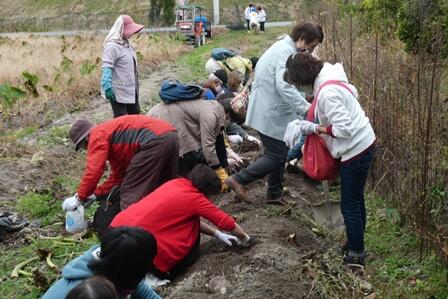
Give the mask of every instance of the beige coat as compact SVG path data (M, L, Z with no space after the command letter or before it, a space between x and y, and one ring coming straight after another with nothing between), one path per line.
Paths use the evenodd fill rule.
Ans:
M169 104L159 103L150 110L147 115L168 121L176 127L179 136L180 148L179 153L180 157L189 152L202 149L203 154L209 166L214 166L219 165L219 160L217 156L215 144L216 138L221 132L225 124L225 113L223 108L218 102L211 100L195 99L197 100L181 101Z

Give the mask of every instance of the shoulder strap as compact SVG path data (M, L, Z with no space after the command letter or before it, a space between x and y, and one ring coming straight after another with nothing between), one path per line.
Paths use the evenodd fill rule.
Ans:
M356 97L353 91L344 83L340 81L336 80L330 80L326 81L320 85L315 97L310 108L307 113L306 119L309 121L313 121L314 123L315 117L315 111L318 99L320 92L325 86L332 85L337 85L344 88L350 92L353 96L354 97Z

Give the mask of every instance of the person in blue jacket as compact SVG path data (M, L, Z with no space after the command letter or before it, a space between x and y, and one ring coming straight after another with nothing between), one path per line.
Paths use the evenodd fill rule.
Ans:
M116 228L112 228L104 235L100 246L96 245L79 257L75 259L65 266L62 271L62 277L48 289L42 298L45 299L58 299L65 298L68 293L75 287L85 280L93 276L98 275L103 276L113 283L118 294L118 298L147 299L157 299L161 298L144 282L145 274L154 268L153 260L157 253L157 243L152 234L140 228L128 227L120 227Z

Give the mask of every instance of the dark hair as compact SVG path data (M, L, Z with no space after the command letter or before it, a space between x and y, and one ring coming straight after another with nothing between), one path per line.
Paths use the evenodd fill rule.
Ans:
M79 284L74 288L66 295L65 299L115 299L119 297L112 282L103 277L99 276L94 276L85 280Z
M207 196L219 194L222 186L219 178L213 169L208 166L204 164L197 164L186 176L198 190Z
M298 52L289 56L286 63L286 69L283 77L286 82L295 86L312 85L323 67L323 62L312 55L308 53Z
M253 7L254 6L251 2L249 5L249 7Z
M214 71L213 74L219 79L223 82L223 85L227 85L228 77L226 72L222 69L218 69Z
M104 235L101 241L101 247L100 258L89 263L89 268L93 271L95 275L102 275L109 279L117 289L135 290L140 281L145 277L146 273L154 268L153 260L157 253L157 244L156 240L152 234L138 227L118 227L109 229Z
M259 3L257 6L257 10L262 10L262 7Z
M307 44L311 43L317 40L320 44L323 40L324 36L323 31L321 26L312 22L304 22L297 24L293 29L291 33L291 37L294 42L296 42L300 39L304 40Z
M251 57L249 58L252 64L252 70L254 70L258 62L259 58L257 57Z
M244 119L243 119L232 109L231 104L231 100L236 96L231 92L227 92L225 93L220 95L215 99L223 106L225 113L230 115L230 121L239 123L244 122Z

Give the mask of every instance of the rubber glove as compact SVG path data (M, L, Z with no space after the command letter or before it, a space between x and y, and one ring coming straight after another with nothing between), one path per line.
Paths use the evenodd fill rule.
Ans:
M223 233L218 230L217 229L213 235L216 239L222 242L228 246L232 246L234 242L235 243L238 244L239 242L238 238L232 235L227 234Z
M234 144L238 144L242 142L243 142L243 138L241 136L237 135L228 135L228 138L229 142L233 143Z
M65 199L62 205L62 209L66 211L72 211L76 210L79 205L81 205L81 200L80 202L77 194L76 194L73 196Z
M110 89L105 90L105 94L106 98L107 99L111 101L116 101L115 95L114 94L112 88L108 88Z
M245 138L248 140L248 141L256 143L258 145L262 144L261 143L260 140L253 136L249 135Z
M221 181L222 187L221 192L226 192L228 190L228 186L224 183L225 181L228 177L228 175L225 169L221 167L217 169L216 168L215 172Z

